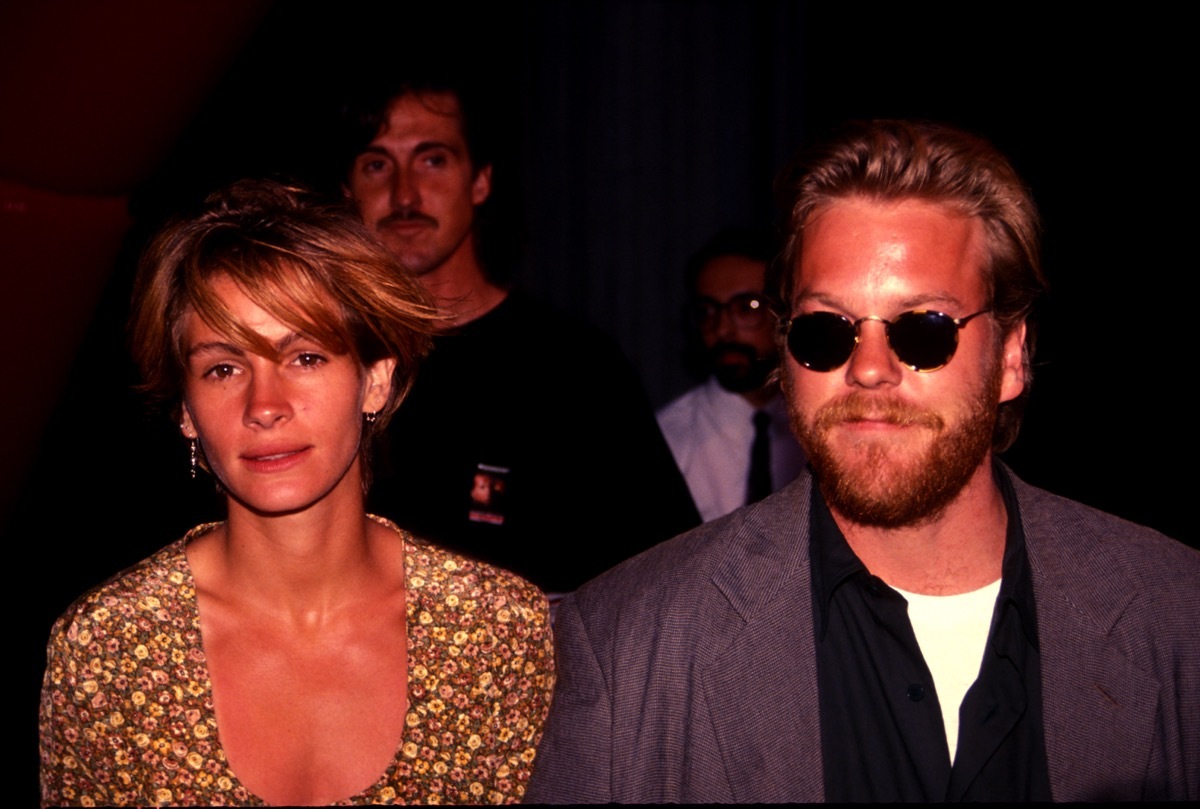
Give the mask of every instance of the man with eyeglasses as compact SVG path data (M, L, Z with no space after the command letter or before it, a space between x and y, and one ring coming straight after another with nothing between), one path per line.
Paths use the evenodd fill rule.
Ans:
M727 228L714 236L686 262L685 279L689 296L685 312L693 362L711 376L658 411L658 421L704 521L709 521L762 498L793 480L805 466L804 455L789 428L786 409L772 373L779 366L773 319L763 293L764 277L773 242L766 231L750 228Z
M781 492L657 547L588 584L560 606L557 625L559 684L527 800L563 802L1076 801L1200 799L1200 554L1161 535L1024 484L994 456L1014 441L1030 379L1031 306L1044 286L1039 264L1037 219L1031 198L1007 160L984 140L943 125L879 121L850 125L801 155L780 182L789 215L786 245L767 284L780 318L783 386L792 422L813 468Z

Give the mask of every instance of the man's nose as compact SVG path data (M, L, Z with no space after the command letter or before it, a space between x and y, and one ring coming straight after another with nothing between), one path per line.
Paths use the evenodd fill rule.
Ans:
M873 388L888 385L898 385L902 378L903 369L888 343L885 323L872 320L866 320L858 325L858 342L846 365L846 384L858 387Z
M726 304L719 307L715 314L714 331L720 341L724 341L731 337L735 337L738 331L738 326L731 306Z
M392 176L391 200L393 208L403 210L414 210L419 208L421 200L419 186L414 172L404 168L399 168Z

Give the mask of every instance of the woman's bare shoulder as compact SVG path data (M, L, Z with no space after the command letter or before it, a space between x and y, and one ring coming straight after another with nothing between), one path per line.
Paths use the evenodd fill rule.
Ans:
M83 628L103 626L138 618L158 622L172 619L182 606L189 612L194 611L195 587L185 550L189 542L219 527L221 523L209 523L198 526L179 539L164 547L150 556L123 570L79 596L57 620L51 634L52 640L77 635Z

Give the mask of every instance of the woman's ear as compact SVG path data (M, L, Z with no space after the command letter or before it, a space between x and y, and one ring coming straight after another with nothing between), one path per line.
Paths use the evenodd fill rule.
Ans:
M181 406L180 428L184 437L190 440L194 440L198 438L198 434L186 403Z
M362 409L364 413L371 414L377 413L387 405L392 390L392 378L396 365L396 359L388 357L380 360L367 367L364 376L364 385Z

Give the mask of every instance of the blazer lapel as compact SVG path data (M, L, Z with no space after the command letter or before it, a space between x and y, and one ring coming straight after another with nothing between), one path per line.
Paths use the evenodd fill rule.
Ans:
M1093 625L1078 614L1076 606L1050 587L1039 589L1035 580L1042 662L1044 731L1053 798L1057 801L1138 800L1148 771L1159 699L1159 685L1154 678L1132 666L1107 640L1107 628Z
M1075 521L1061 518L1061 508L1043 500L1049 496L1013 478L1019 499L1035 593L1043 685L1043 722L1052 793L1055 801L1135 800L1141 798L1140 787L1145 782L1156 732L1161 687L1154 676L1134 666L1113 640L1112 629L1140 595L1125 583L1112 581L1115 575L1103 562L1091 556L1095 538L1081 533Z
M824 796L808 550L810 478L806 476L749 511L736 540L711 579L743 621L741 628L728 639L727 649L710 662L700 677L728 781L738 802L820 801Z

